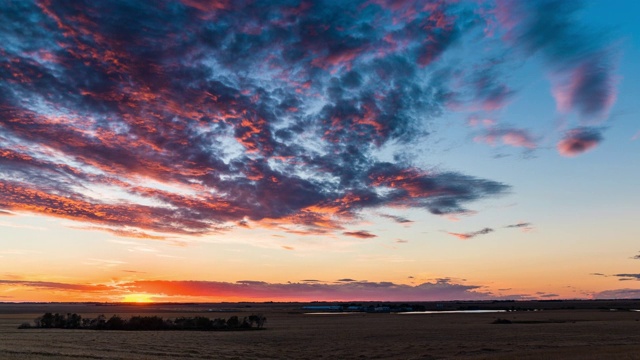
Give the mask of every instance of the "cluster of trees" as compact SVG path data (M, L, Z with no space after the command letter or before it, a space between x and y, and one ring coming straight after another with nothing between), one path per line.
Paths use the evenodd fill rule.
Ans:
M134 316L128 319L124 319L117 315L107 319L103 314L95 318L83 318L79 315L74 313L62 314L57 313L53 314L48 312L34 320L34 326L28 323L24 323L18 328L53 328L76 329L113 330L201 330L205 331L220 330L241 330L262 329L267 319L262 315L252 315L248 317L239 318L238 316L232 316L227 319L222 318L210 319L206 317L199 316L193 317L181 317L174 319L166 319L156 316Z

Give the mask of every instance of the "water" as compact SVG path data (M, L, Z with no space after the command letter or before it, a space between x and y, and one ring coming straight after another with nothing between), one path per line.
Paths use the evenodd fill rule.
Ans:
M411 315L418 314L441 314L464 313L500 313L507 312L507 310L453 310L449 311L417 311L407 312L397 313L401 315L407 314Z
M401 315L407 314L411 315L420 314L434 314L471 313L469 314L478 313L500 313L507 312L507 310L453 310L449 311L419 311L403 312L393 313ZM366 312L341 312L335 311L337 312L319 312L303 313L306 315L343 315L362 314L366 314Z
M341 312L335 311L337 312L319 312L307 313L303 313L306 315L345 315L358 314L362 314L365 312Z

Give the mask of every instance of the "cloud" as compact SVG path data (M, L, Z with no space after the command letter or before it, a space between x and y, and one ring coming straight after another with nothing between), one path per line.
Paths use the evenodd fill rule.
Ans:
M474 232L464 233L456 233L448 232L448 234L456 237L462 240L467 240L475 237L480 235L484 235L493 232L494 230L490 228L484 228L482 229Z
M582 2L576 1L549 0L545 1L527 2L498 1L495 14L505 33L503 37L506 41L528 54L540 53L553 75L553 92L560 112L576 111L585 121L595 118L599 119L606 116L616 97L616 84L614 60L617 52L614 47L610 46L611 40L606 36L606 32L587 28L578 23L575 14L582 8Z
M566 133L563 139L557 144L557 148L560 154L567 157L573 157L590 150L597 146L603 139L600 129L583 127L570 130Z
M407 243L410 241L401 239L397 239L396 238L395 243Z
M29 212L77 221L120 236L160 240L165 237L215 234L250 225L301 235L335 235L366 210L415 207L439 215L465 212L474 202L506 194L509 185L459 172L429 170L406 157L406 148L431 141L428 135L452 104L491 112L506 106L516 92L501 76L511 65L508 56L469 57L461 67L448 60L457 56L457 45L476 40L480 27L498 15L482 12L475 2L365 1L320 3L291 1L249 2L185 0L167 5L154 2L101 2L80 0L65 4L49 1L0 4L3 49L0 55L0 212ZM591 52L572 17L573 5L550 1L542 3L506 2L514 16L504 27L514 41L495 51L501 53L515 44L532 54L540 51L552 69L570 80L558 82L567 106L585 116L606 114L616 95L612 54L599 44ZM534 148L537 140L524 130L503 129L492 135L511 146Z
M2 210L0 210L0 216L14 216L15 214L11 212Z
M626 280L631 279L640 280L640 274L632 274L626 273L628 274L616 274L612 276L614 276L622 278L618 280Z
M491 128L486 130L480 135L475 137L474 140L478 142L484 142L494 146L499 139L503 144L515 147L524 147L530 149L534 149L537 147L537 143L534 137L527 131L522 129L506 128Z
M362 231L347 232L343 232L344 235L354 237L361 238L363 239L377 237L377 235L369 233L368 231L360 230Z
M398 284L387 282L373 282L353 281L330 284L311 282L280 284L258 282L254 283L233 283L198 281L138 281L125 284L130 291L157 294L162 294L166 296L185 296L222 298L227 297L250 299L297 300L302 301L316 300L321 301L383 300L390 301L423 301L449 299L489 299L492 297L480 291L478 286L439 282L433 283L424 283L415 286Z
M545 293L541 293L536 295L541 298L548 298L557 297L560 295L556 294L550 293L549 294Z
M533 226L531 223L527 222L521 222L519 223L513 224L505 226L505 228L518 228L522 230L520 231L527 232L531 231L533 230Z
M167 240L168 238L167 236L155 235L149 234L145 232L134 229L128 230L130 229L115 229L103 227L87 227L81 229L94 230L98 230L105 231L120 237L129 238L143 239L154 240Z
M429 301L452 300L487 300L497 298L489 293L482 291L482 287L475 285L467 285L441 279L434 282L427 282L416 285L397 284L392 282L379 282L359 281L352 279L341 279L334 283L326 283L312 279L299 282L275 283L247 280L235 282L150 280L124 281L107 285L101 284L80 284L53 282L18 280L0 280L0 286L19 286L29 289L77 293L90 292L96 296L118 298L130 293L142 293L158 296L165 300L178 299L191 299L197 301L225 301L231 299L235 301L351 301L361 300L382 301Z
M413 223L414 221L411 220L400 216L391 215L387 214L379 214L379 216L390 219L398 223L405 224L409 223Z
M640 254L636 255L631 258L638 260L640 260Z
M640 298L640 289L632 289L627 288L621 289L608 290L596 293L592 296L596 299L636 299Z
M612 66L611 64L603 63L601 57L586 59L570 72L570 74L560 80L556 80L557 84L553 87L553 94L557 103L558 109L563 112L574 110L587 119L594 118L600 118L606 116L609 110L614 103L616 98L615 83Z
M114 287L100 284L96 285L86 284L75 284L54 282L38 281L10 280L0 280L0 285L7 285L20 286L37 289L44 290L76 291L81 292L101 292L114 290Z
M524 228L529 227L533 224L526 222L520 222L522 223L513 224L505 226L505 228Z

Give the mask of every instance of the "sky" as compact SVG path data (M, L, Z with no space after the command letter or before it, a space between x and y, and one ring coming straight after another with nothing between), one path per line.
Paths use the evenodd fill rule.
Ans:
M5 0L0 6L0 302L41 301L152 301L169 302L262 301L399 301L640 298L640 191L640 104L639 3L631 0L589 1L455 1L163 0L157 1Z

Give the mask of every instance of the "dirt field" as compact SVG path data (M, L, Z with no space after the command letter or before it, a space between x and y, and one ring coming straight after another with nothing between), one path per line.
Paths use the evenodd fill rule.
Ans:
M353 314L309 315L303 313L299 305L238 305L230 304L217 306L225 312L207 312L209 305L96 306L92 305L22 305L0 304L0 359L273 359L576 359L640 359L640 312L599 309L552 309L541 311L469 314L424 314L414 315L357 313ZM74 312L89 317L104 314L108 317L115 314L125 317L144 314L173 318L180 316L228 317L232 315L246 316L253 313L263 313L268 319L265 330L238 332L165 331L161 332L40 329L16 329L21 323L31 321L46 311L65 313ZM509 319L512 324L491 324L496 318Z

